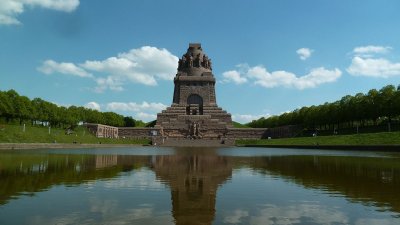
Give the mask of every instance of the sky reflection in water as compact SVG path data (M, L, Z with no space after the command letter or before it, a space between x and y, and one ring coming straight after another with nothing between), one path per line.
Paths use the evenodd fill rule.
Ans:
M399 154L390 153L300 150L249 148L203 149L144 148L50 150L30 151L5 151L0 153L0 224L255 224L385 224L400 224L400 205L400 171Z

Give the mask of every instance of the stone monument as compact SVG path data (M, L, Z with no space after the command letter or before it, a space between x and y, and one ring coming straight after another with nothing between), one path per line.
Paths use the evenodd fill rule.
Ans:
M156 125L153 127L112 127L100 124L86 124L90 131L98 137L111 138L121 138L150 139L153 145L176 146L180 147L225 146L229 146L234 145L236 139L257 139L269 137L286 137L295 133L286 131L286 128L275 130L264 128L234 128L232 122L231 115L217 105L215 89L216 80L212 72L212 61L203 51L200 43L192 43L185 54L179 60L177 73L174 79L174 89L172 105L157 115Z
M216 81L212 71L212 64L211 60L203 51L200 43L191 43L186 53L179 60L177 73L174 79L174 85L173 102L171 106L157 115L157 122L155 128L159 128L160 135L163 139L192 139L215 140L223 141L227 134L229 129L233 127L232 122L231 115L219 107L216 102L215 85Z

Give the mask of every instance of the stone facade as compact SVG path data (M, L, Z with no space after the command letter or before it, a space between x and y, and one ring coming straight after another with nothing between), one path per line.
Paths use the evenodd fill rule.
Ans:
M301 131L301 127L297 126L286 126L267 129L268 128L229 128L220 132L224 132L224 136L215 137L209 138L197 139L195 143L190 139L186 138L182 139L179 135L173 135L165 136L161 135L161 129L154 127L115 127L99 124L85 124L90 132L101 138L121 138L150 139L159 144L170 146L185 146L189 145L196 146L218 146L222 144L227 145L233 145L235 139L250 139L281 138L293 137Z
M173 102L171 106L157 115L157 122L155 128L160 129L160 135L166 138L185 139L207 139L209 140L222 139L228 134L228 129L233 127L232 122L231 115L217 105L215 90L215 79L212 73L212 64L211 59L204 53L200 44L196 43L194 44L189 44L189 48L179 61L178 67L178 71L174 79L174 85Z
M91 133L93 133L96 137L105 138L118 138L118 130L120 130L116 127L105 125L99 124L95 124L87 123L85 125Z
M152 128L146 127L119 127L119 137L122 138L136 138L140 139L145 138L149 138L152 136L157 136L159 132L159 129Z
M261 139L268 138L268 129L264 128L230 128L226 136L227 139Z

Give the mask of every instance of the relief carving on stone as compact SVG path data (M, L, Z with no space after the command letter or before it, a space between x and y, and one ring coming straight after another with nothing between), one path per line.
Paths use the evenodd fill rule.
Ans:
M197 67L199 68L202 67L206 69L212 70L211 64L212 66L211 58L210 60L206 54L202 55L199 53L195 56L197 57L193 57L193 53L187 53L182 56L182 57L178 62L178 71L183 70L181 69Z
M193 123L189 124L189 132L190 130L189 134L191 138L193 138L197 139L202 138L202 136L200 130L200 123L198 122L191 122Z

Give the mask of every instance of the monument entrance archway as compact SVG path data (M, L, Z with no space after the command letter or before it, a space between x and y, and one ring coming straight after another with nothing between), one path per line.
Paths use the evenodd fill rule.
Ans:
M203 115L203 99L200 95L196 94L191 94L187 99L187 107L186 109L187 115Z

